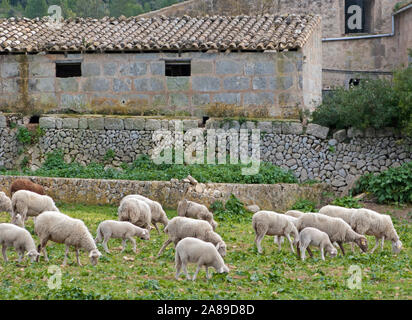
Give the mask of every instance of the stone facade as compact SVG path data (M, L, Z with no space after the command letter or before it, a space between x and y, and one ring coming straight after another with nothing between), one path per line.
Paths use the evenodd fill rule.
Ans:
M301 14L314 13L322 16L322 39L362 35L392 34L392 16L395 4L399 1L387 0L368 0L370 9L368 10L369 32L365 34L345 34L345 0L236 0L194 0L183 2L177 6L160 9L159 14L190 15L200 15L231 14L235 15L246 14L255 14L266 12L273 14ZM394 68L410 63L408 56L408 48L412 48L412 32L411 34L412 9L408 9L394 16L395 28L393 36L389 36L363 39L331 41L327 40L322 42L323 70L323 86L325 90L338 86L348 86L349 80L353 78L378 77L390 77Z
M109 204L118 206L123 197L130 194L140 194L160 202L165 208L176 209L179 201L184 198L209 206L216 200L226 202L232 193L246 205L256 205L267 210L286 211L295 203L296 199L303 198L313 201L318 205L322 205L325 194L331 192L330 187L324 184L318 184L310 186L306 185L288 184L260 185L211 183L194 185L187 181L180 181L176 179L171 181L144 181L79 179L57 178L31 177L35 182L44 186L46 193L56 201L66 203L80 203L96 205ZM14 176L0 176L0 190L9 195L10 184L18 177Z
M290 169L300 181L317 180L331 185L335 191L345 192L358 176L371 172L376 173L412 160L411 144L406 140L399 144L400 136L393 127L378 131L371 129L360 131L351 129L338 131L333 133L327 128L314 124L304 126L299 122L253 121L240 122L235 120L225 121L214 119L207 120L205 128L200 126L201 121L196 119L187 119L182 121L182 126L185 131L196 127L203 131L210 129L261 129L260 146L260 161L270 162L286 169ZM64 151L66 161L77 161L84 165L93 161L106 162L118 168L122 162L130 163L142 154L151 155L156 144L153 140L153 131L162 129L174 131L176 127L176 119L134 117L124 118L97 117L89 118L70 118L40 117L40 125L45 133L39 140L38 144L30 150L29 159L33 169L40 166L45 154L60 149ZM16 129L10 129L4 116L0 116L0 166L10 169L16 166L22 158L17 151L22 147L16 137ZM111 149L115 158L107 160L106 154ZM229 138L225 148L230 149Z
M269 111L269 116L278 117L297 116L297 105L301 108L313 108L312 100L319 100L321 96L321 66L316 58L320 55L320 34L315 31L317 39L309 39L308 49L295 51L277 52L204 53L200 52L172 53L68 54L67 57L55 54L37 55L0 55L0 110L14 112L20 108L27 113L40 113L67 110L83 113L104 113L106 108L112 108L115 112L127 114L140 114L148 108L158 110L161 114L172 115L181 114L201 116L205 113L205 104L220 103L232 105L266 107ZM183 77L165 77L165 61L169 59L185 59L191 62L191 76ZM74 61L81 61L82 77L56 78L56 61ZM305 56L306 51L311 54Z

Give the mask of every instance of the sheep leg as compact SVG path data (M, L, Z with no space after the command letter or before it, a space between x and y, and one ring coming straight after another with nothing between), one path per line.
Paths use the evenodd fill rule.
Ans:
M321 253L321 257L323 261L325 261L324 250L323 246L321 246L320 249Z
M168 245L173 242L172 241L171 239L167 239L164 243L159 252L157 256L157 258L158 258L167 246Z
M127 244L126 243L126 239L123 239L122 242L122 248L121 252L123 252L126 248Z
M371 254L374 252L379 245L379 241L380 239L376 237L375 238L375 245L371 251Z
M265 234L266 233L261 233L263 234L256 235L255 240L256 245L259 253L263 253L262 252L261 242Z
M177 280L181 272L182 264L182 262L178 253L176 253L175 258L175 264L176 270L175 279Z
M63 262L63 266L66 266L67 264L67 260L69 251L69 247L70 246L66 245L65 254Z
M298 248L300 252L300 256L303 262L305 259L305 254L306 250L305 246L301 243L299 243L299 249L297 245L297 250Z
M132 237L127 238L132 242L133 245L133 249L134 253L137 253L136 242L134 238Z
M24 253L21 251L19 251L18 254L18 263L19 263L23 260L24 256Z
M7 246L3 245L2 250L2 254L5 262L8 262L7 256L6 254Z
M83 266L82 265L80 261L79 254L79 250L77 247L76 249L75 253L76 251L76 256L77 262L79 266Z
M160 231L156 223L153 223L154 226L157 231L158 234L160 234Z
M187 265L185 264L183 264L183 271L186 276L187 281L188 280L191 280L191 278L188 274L187 269Z
M313 254L310 248L308 246L306 249L309 254L311 258L313 258Z
M208 271L208 266L205 265L206 277L208 279L212 278L211 277L211 276Z
M289 234L286 235L286 236L290 244L291 250L294 254L295 253L291 239Z
M46 239L42 239L40 243L39 254L42 250L46 263L47 262L49 261L46 249L46 245L48 241L48 238L44 238Z
M110 253L110 252L107 246L107 243L110 238L108 237L104 237L102 245L106 253Z
M201 267L201 266L200 262L197 266L196 270L193 276L192 281L196 281L195 280L199 271Z
M345 255L345 252L342 242L337 242L341 250L343 255Z
M381 239L381 251L383 251L384 247L384 242L385 238L384 235Z

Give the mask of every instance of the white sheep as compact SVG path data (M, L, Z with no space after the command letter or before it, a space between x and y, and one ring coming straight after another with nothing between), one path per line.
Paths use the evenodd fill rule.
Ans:
M45 211L36 218L34 229L40 240L39 251L44 253L45 260L49 262L46 249L46 245L49 240L58 243L64 243L66 246L65 254L63 264L65 267L67 260L70 247L71 246L75 247L76 256L78 265L81 266L79 255L79 250L82 249L89 253L89 257L92 265L96 265L101 254L97 248L92 236L82 220L72 218L62 213L54 211Z
M149 205L145 201L133 197L125 198L122 199L118 208L118 221L128 221L137 226L150 230L153 228L150 226L151 220L151 211Z
M218 225L218 223L214 220L213 215L214 214L210 212L207 207L201 204L184 199L178 202L177 212L179 216L183 216L191 218L199 219L204 220L209 222L214 230L215 230Z
M0 212L6 212L10 213L10 216L12 213L12 202L10 198L3 192L0 192Z
M262 253L261 242L265 235L274 236L285 236L289 241L291 248L292 252L294 252L293 245L298 242L299 236L298 232L294 224L286 215L277 213L272 211L259 211L252 216L252 226L256 234L255 238L255 242L259 253ZM294 236L294 240L293 244L290 237L290 233ZM281 248L279 245L279 251Z
M158 254L157 257L159 257L163 251L169 244L173 242L175 247L179 241L187 237L194 237L202 240L208 242L210 242L217 247L216 248L223 258L226 254L226 243L222 239L219 234L213 231L212 227L207 221L177 216L170 220L168 225L164 230L166 234L170 237L165 241Z
M154 226L156 229L159 234L159 227L158 229L157 223L161 223L165 227L166 227L169 221L168 217L167 217L166 213L159 202L155 201L141 195L133 194L134 195L129 195L123 198L123 199L134 198L139 199L144 201L149 205L151 212L151 222Z
M25 229L10 223L0 223L0 245L2 245L2 251L3 257L6 262L8 261L6 253L8 247L14 247L18 253L18 262L22 261L24 257L24 253L27 251L26 255L30 258L33 263L39 254L36 250L35 244L33 239L30 233Z
M208 272L208 267L213 267L219 273L225 273L229 272L229 268L226 266L222 257L218 252L215 246L211 243L192 237L186 237L178 242L175 249L175 263L176 271L175 278L178 279L182 269L188 280L190 280L187 270L187 263L197 263L197 268L192 279L194 282L201 267L205 266L207 280L211 277Z
M372 210L364 208L346 208L338 206L328 205L320 209L319 213L334 217L340 217L351 226L353 230L360 234L375 236L375 245L371 252L372 253L375 251L379 244L379 240L381 240L381 250L383 250L384 240L390 240L392 243L392 249L394 253L399 253L402 247L402 243L393 225L391 217L389 215L381 214Z
M320 230L328 234L331 242L337 242L344 256L345 252L343 247L343 243L348 242L354 242L360 247L363 252L366 252L368 248L367 240L365 236L359 234L352 229L349 224L344 221L343 219L339 218L330 217L322 214L312 213L307 213L299 218L296 224L296 228L300 231L307 227L312 227ZM312 256L311 252L309 248L307 248L308 252Z
M328 234L315 228L309 227L305 227L299 234L299 247L301 254L301 259L304 260L305 258L305 254L306 248L310 245L316 246L320 248L322 260L325 260L324 251L330 254L331 257L335 257L337 254L337 250L332 244L329 238Z
M361 234L375 236L375 245L371 251L372 254L379 245L379 240L381 240L381 250L383 250L384 241L388 240L392 242L392 251L395 253L399 253L402 248L402 243L393 225L391 217L389 215L381 214L369 209L361 208L356 210L352 217L352 221L353 229L357 232Z
M56 206L52 198L46 195L40 195L34 192L26 190L19 190L13 194L12 199L12 224L18 224L24 228L24 223L30 215L31 216L35 217L46 211L55 211L59 212L59 210ZM17 218L18 213L21 217L21 225Z
M148 230L136 226L129 222L125 221L105 220L98 225L97 231L97 235L95 239L96 244L103 241L103 247L106 252L110 253L107 246L107 241L111 238L123 239L122 244L122 253L125 249L127 239L131 241L133 245L133 250L136 254L136 242L133 237L137 236L144 240L150 240L150 234Z

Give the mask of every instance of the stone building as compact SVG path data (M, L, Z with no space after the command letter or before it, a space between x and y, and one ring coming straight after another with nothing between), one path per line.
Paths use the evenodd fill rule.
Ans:
M194 116L204 115L206 105L217 102L232 105L266 107L270 117L296 117L299 108L312 108L321 98L321 16L310 15L276 15L230 17L220 16L197 18L186 16L179 18L160 16L149 18L136 18L70 19L55 23L45 18L39 19L13 18L0 20L0 111L18 111L21 107L28 113L42 113L66 110L80 112L90 112L106 106L114 106L128 113L138 112L142 106L156 108L166 114L184 113Z
M323 89L328 90L336 86L348 86L350 82L357 83L358 79L368 77L391 77L393 70L398 67L405 66L411 61L408 55L408 49L412 49L412 1L407 0L279 0L189 0L154 12L141 15L148 17L154 14L192 15L207 14L258 14L264 12L275 14L293 13L297 14L308 13L322 15L322 47Z

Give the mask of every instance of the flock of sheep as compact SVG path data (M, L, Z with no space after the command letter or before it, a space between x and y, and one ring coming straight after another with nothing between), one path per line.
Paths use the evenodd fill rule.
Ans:
M197 268L191 280L195 280L200 268L204 266L209 279L208 267L212 267L219 273L228 273L229 269L222 259L226 256L227 247L221 236L216 231L218 225L213 216L206 206L185 199L180 201L177 208L178 216L169 220L160 203L140 195L128 195L122 199L118 208L118 220L105 220L98 225L95 240L82 220L72 218L60 212L51 197L45 195L43 187L27 179L16 179L10 188L11 200L4 192L0 192L0 211L10 212L11 223L0 223L0 243L4 260L7 261L6 251L8 247L14 247L19 256L17 261L21 262L25 253L33 262L38 261L41 253L48 262L46 247L48 241L65 244L66 248L63 265L67 263L69 248L74 246L78 265L80 265L79 250L85 250L88 254L92 265L96 265L101 254L96 245L101 242L105 252L110 253L106 243L112 238L122 239L122 252L125 248L127 239L132 243L134 252L136 252L136 244L135 237L145 240L150 240L150 230L155 228L159 234L158 222L163 225L168 238L163 244L157 256L158 258L167 246L173 242L175 246L175 263L176 271L175 278L178 279L182 269L187 279L191 279L187 272L187 263L197 263ZM402 244L389 216L366 209L351 209L328 205L320 209L318 213L308 213L292 210L282 214L271 211L257 211L252 218L252 226L255 232L255 243L259 253L262 253L261 242L265 235L273 236L280 250L284 236L288 239L292 253L296 244L298 256L304 261L306 251L313 256L309 246L319 247L323 261L327 252L332 257L337 255L337 246L344 252L343 243L349 243L358 245L363 252L367 252L368 246L366 235L376 236L376 243L371 253L378 247L380 239L382 249L385 240L391 240L393 252L400 253ZM25 222L30 216L34 218L34 231L39 238L40 242L37 248L31 235L24 227Z

